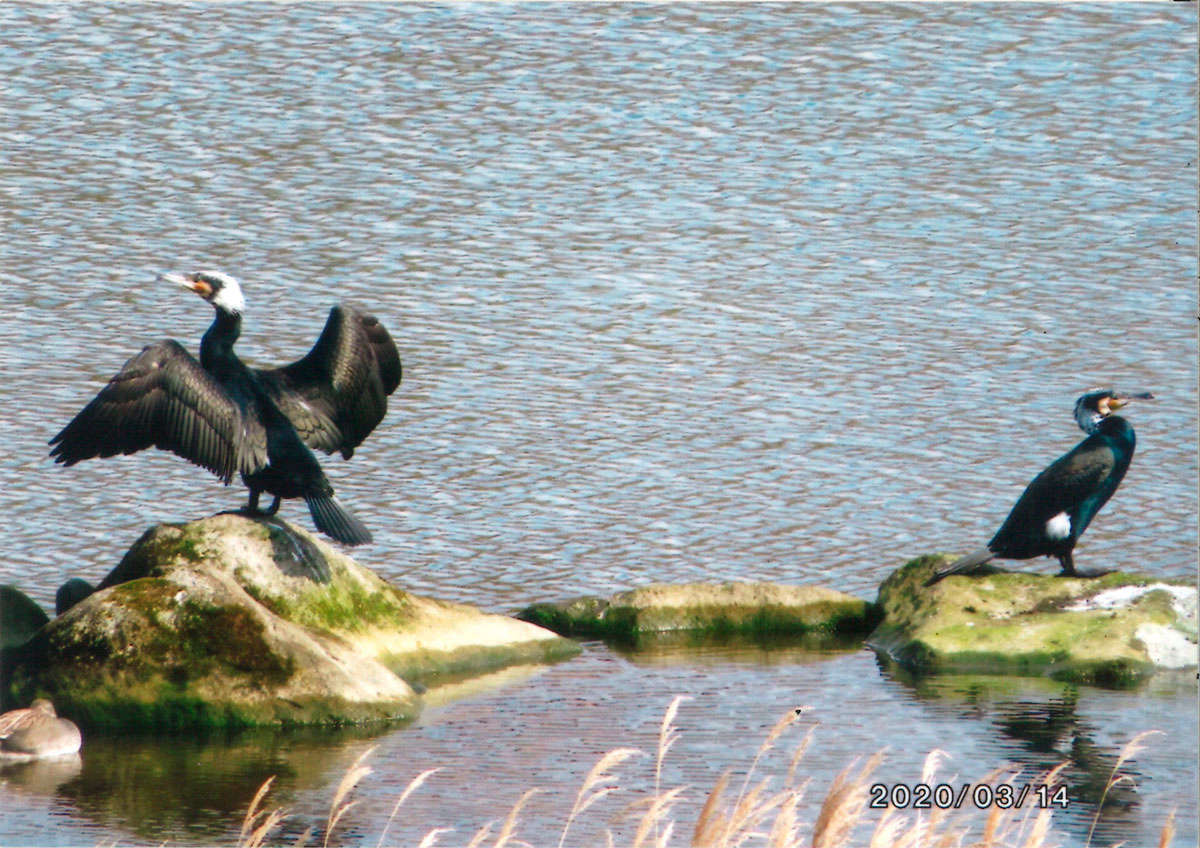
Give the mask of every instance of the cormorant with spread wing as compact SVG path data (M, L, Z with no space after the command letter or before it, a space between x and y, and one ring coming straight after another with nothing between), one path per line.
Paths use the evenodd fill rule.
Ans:
M239 283L226 273L206 271L186 275L164 274L159 278L186 287L213 305L216 317L201 341L199 362L177 342L169 339L146 347L129 361L73 420L50 441L54 460L67 466L88 458L130 454L152 446L170 451L213 472L228 486L237 472L249 490L248 513L275 514L282 498L304 498L318 530L349 546L370 542L371 532L340 506L312 450L339 451L347 459L387 413L387 398L401 382L401 362L393 340L376 318L348 306L335 305L316 344L304 358L277 369L253 369L244 364L232 349L240 334L244 300ZM260 512L257 501L264 491L275 497L269 509Z
M1073 550L1079 538L1096 514L1117 489L1130 464L1135 446L1135 431L1126 420L1112 413L1134 400L1154 398L1150 393L1119 395L1111 389L1089 391L1077 400L1074 413L1077 423L1088 436L1071 451L1054 462L1032 480L1013 508L1002 526L985 548L961 558L933 575L925 585L931 585L952 574L969 573L994 558L1023 559L1045 556L1058 558L1062 567L1061 576L1078 577L1099 576L1107 572L1079 572L1074 567Z

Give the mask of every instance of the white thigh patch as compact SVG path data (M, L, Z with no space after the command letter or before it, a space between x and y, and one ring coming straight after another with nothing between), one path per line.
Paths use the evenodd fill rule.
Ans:
M1069 537L1071 532L1071 523L1069 515L1065 511L1059 513L1046 522L1046 533L1049 538L1053 540L1060 540Z

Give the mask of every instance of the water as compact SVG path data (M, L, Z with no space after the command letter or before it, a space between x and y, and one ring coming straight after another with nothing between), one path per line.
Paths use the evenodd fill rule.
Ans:
M153 453L61 469L47 461L45 443L141 345L169 336L194 346L211 317L202 303L153 279L162 270L217 266L242 278L250 305L240 353L264 366L302 356L338 298L366 304L396 335L407 370L388 418L351 461L325 464L341 498L377 535L358 558L402 587L495 610L655 581L737 578L820 584L868 597L896 566L925 551L962 551L986 542L1030 477L1080 438L1069 416L1075 396L1095 384L1155 392L1157 401L1130 408L1140 445L1128 478L1077 549L1078 562L1176 576L1196 575L1196 12L1190 5L175 5L16 5L0 6L0 260L10 307L1 314L0 581L17 583L47 607L67 577L101 578L147 525L205 516L244 497L173 456ZM1167 678L1136 694L1069 688L1033 681L909 683L878 667L871 653L723 647L632 657L592 644L581 659L430 704L417 724L376 737L180 741L90 741L76 774L0 779L2 844L234 842L244 806L269 773L297 821L320 824L346 765L377 743L347 838L375 845L401 789L419 770L442 765L387 833L416 843L431 826L455 827L455 844L538 784L519 835L553 845L579 783L600 752L623 745L653 749L663 709L675 694L690 694L663 782L709 787L724 768L745 769L769 726L798 701L821 726L804 763L820 792L852 757L890 746L880 779L916 781L926 752L942 746L965 781L1008 761L1038 769L1069 757L1080 792L1135 732L1166 730L1136 761L1138 791L1104 816L1093 844L1153 844L1170 808L1180 808L1177 845L1195 842L1195 680ZM1084 798L1055 820L1058 843L1082 846L1095 808ZM1061 736L1030 741L1011 729L1052 713ZM148 792L167 776L187 790Z

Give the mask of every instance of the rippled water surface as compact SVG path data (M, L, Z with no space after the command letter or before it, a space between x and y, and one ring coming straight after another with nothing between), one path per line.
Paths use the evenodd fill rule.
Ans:
M165 453L54 468L44 444L142 344L170 336L194 347L211 317L208 306L153 279L160 270L215 266L241 277L250 303L240 353L256 364L286 363L308 350L334 300L353 300L375 311L398 339L406 375L388 418L349 463L325 463L340 497L377 536L357 557L404 588L494 609L659 581L746 579L821 584L873 599L879 581L913 555L985 543L1031 476L1081 437L1070 416L1075 396L1095 384L1155 392L1156 401L1129 409L1140 442L1129 476L1077 549L1079 562L1181 577L1197 573L1196 14L1194 4L344 5L80 5L0 4L0 262L8 308L0 311L1 575L47 606L68 576L99 580L147 525L198 517L239 504L244 494ZM805 762L820 792L851 758L889 745L881 779L916 781L926 752L942 746L962 779L978 779L1005 761L1041 769L1069 757L1080 800L1055 820L1060 844L1083 846L1095 809L1086 792L1134 732L1166 730L1136 761L1137 788L1103 816L1092 844L1153 844L1170 808L1179 807L1177 846L1196 842L1195 680L1165 678L1134 694L1027 681L909 683L879 669L870 652L717 646L626 655L592 644L580 659L432 701L417 724L379 737L90 742L81 761L52 773L0 771L0 844L232 842L254 788L270 773L297 818L319 826L343 769L371 744L379 745L345 838L375 845L401 788L422 769L442 765L387 833L415 844L434 825L463 840L538 784L520 834L535 844L555 844L575 790L599 753L622 744L653 749L662 710L675 694L688 694L664 783L709 787L724 768L746 768L766 730L793 705L822 722ZM578 831L587 840L609 825L617 803ZM308 527L303 508L287 503L283 515Z

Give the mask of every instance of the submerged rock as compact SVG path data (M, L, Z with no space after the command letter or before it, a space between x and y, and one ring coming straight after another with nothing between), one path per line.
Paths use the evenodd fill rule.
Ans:
M25 643L43 626L49 621L49 617L38 604L14 586L0 584L0 649L18 646Z
M629 641L653 634L684 631L720 635L741 634L759 636L822 633L831 635L868 632L877 619L872 604L828 588L759 582L730 582L726 583L654 584L619 593L608 599L589 597L554 603L536 603L517 614L520 619L533 622L561 634Z
M1051 676L1055 679L1115 686L1131 685L1159 669L1197 666L1197 591L1185 582L1118 573L1086 579L1001 571L949 577L929 588L923 585L932 572L954 558L934 555L914 559L885 580L878 593L883 620L867 643L912 672L1002 673Z
M277 519L224 514L182 525L158 525L143 535L96 591L46 626L9 659L3 693L16 703L47 695L85 727L181 727L329 723L411 718L419 709L419 698L407 680L481 671L514 663L541 662L575 653L576 645L530 624L456 604L419 597L392 587L366 568L306 532Z

